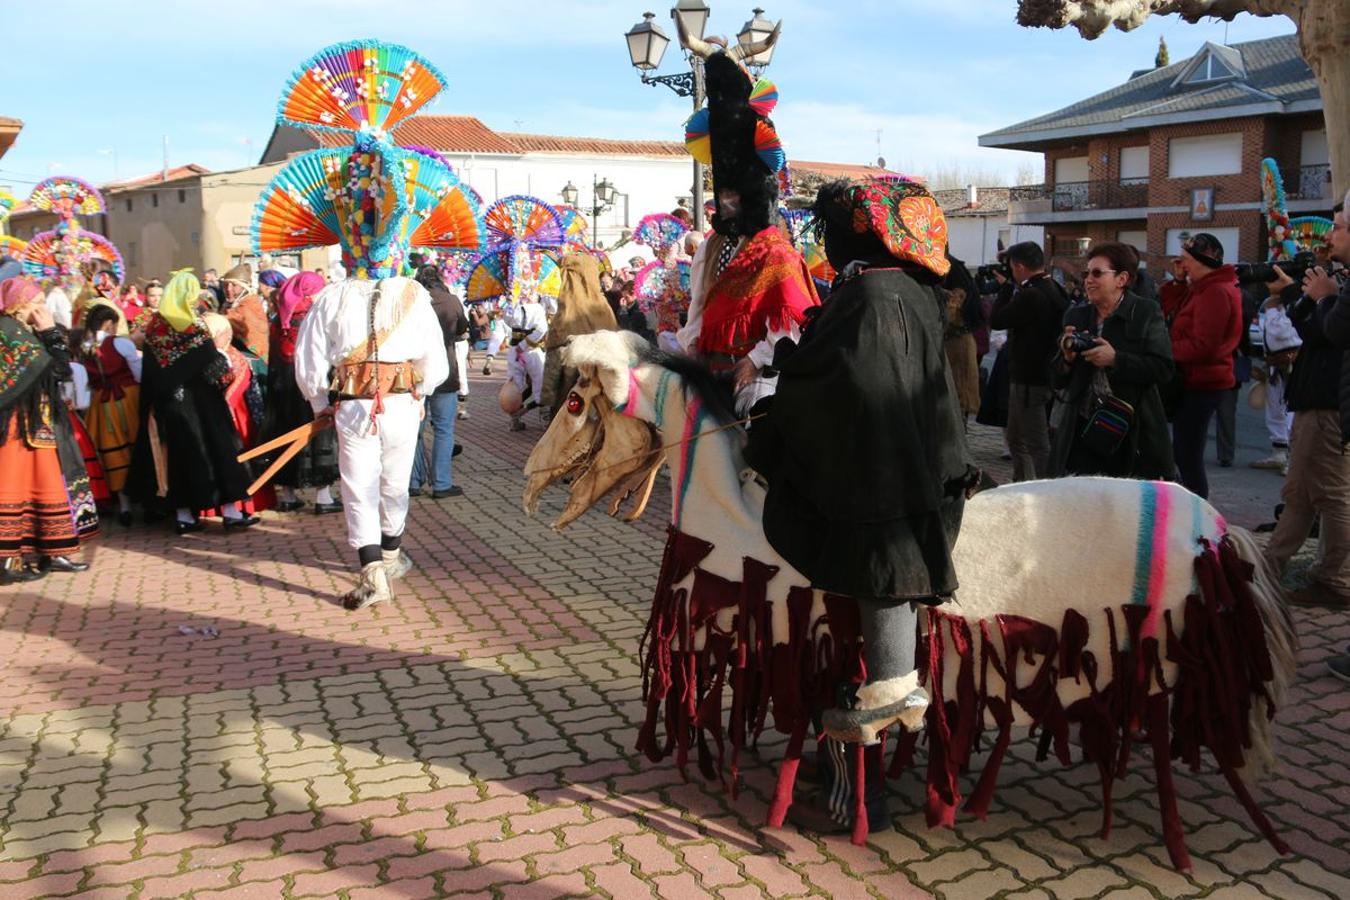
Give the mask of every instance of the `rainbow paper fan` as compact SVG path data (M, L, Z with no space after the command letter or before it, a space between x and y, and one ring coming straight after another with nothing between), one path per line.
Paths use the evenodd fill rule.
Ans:
M749 98L749 105L758 114L766 117L770 115L778 103L778 91L775 84L767 78L760 78L753 86Z
M74 244L74 259L68 259L68 270L73 271L76 264L81 268L88 264L102 262L111 266L116 281L121 284L125 277L125 268L122 256L115 246L103 236L92 232L82 231L75 238L61 239L54 230L40 233L28 242L21 261L27 274L41 280L53 280L62 276L62 257L68 252L67 244Z
M1299 252L1316 250L1329 241L1329 236L1334 227L1334 221L1325 217L1311 216L1302 216L1289 219L1289 238L1293 240Z
M442 164L454 174L456 174L453 166L445 156L433 148L422 145L402 145L401 149L423 155L434 159Z
M583 247L587 244L589 227L585 217L575 208L569 205L555 206L555 211L558 215L563 228L566 245L573 247Z
M63 218L71 218L76 215L90 215L104 212L106 208L103 197L95 187L82 179L68 176L57 176L43 180L33 189L28 202L37 209L54 212Z
M21 259L28 244L28 242L11 235L0 235L0 256L7 256L17 260Z
M509 295L511 280L511 255L509 251L496 251L483 254L470 269L466 282L465 294L467 302L479 302L499 299Z
M775 128L766 119L756 122L754 138L754 145L756 153L768 168L775 173L781 171L786 164L786 156Z
M829 283L833 282L836 276L836 272L828 260L823 247L818 243L808 243L803 252L803 256L809 273L812 277Z
M404 226L411 247L463 251L480 251L484 243L485 231L480 210L474 197L463 190L458 178L445 166L430 157L413 152L405 152L401 161L404 168L409 213Z
M634 283L635 299L643 313L653 312L661 303L672 303L680 311L687 310L691 299L690 277L691 266L688 261L680 260L672 267L658 260L647 264L636 274Z
M254 252L296 250L330 246L337 243L342 230L334 200L344 180L344 165L347 152L342 150L320 149L297 156L283 167L262 192L254 210L252 229Z
M778 211L793 245L800 250L803 245L805 231L811 217L811 211L807 209L780 207Z
M0 224L7 220L19 202L18 198L10 192L4 190L0 190Z
M612 273L614 270L613 264L608 253L602 249L596 248L583 248L580 252L584 252L593 256L598 262L601 274Z
M499 200L489 207L484 217L487 230L488 248L494 249L510 245L524 245L532 247L559 247L565 243L564 229L557 213L552 206L537 198L523 195L512 195Z
M463 288L466 284L473 266L478 260L478 253L450 250L441 252L438 262L439 271L448 286L457 289Z
M642 217L633 232L632 239L635 243L652 248L658 257L663 256L668 249L678 243L689 230L688 226L677 217L668 213L655 213Z
M277 118L287 124L337 131L386 132L424 106L446 86L446 79L429 61L407 47L373 40L361 40L330 45L302 64L291 77L282 95Z
M704 107L695 112L686 122L685 129L685 142L687 150L694 159L704 165L712 165L712 154L710 132L710 112L708 108Z

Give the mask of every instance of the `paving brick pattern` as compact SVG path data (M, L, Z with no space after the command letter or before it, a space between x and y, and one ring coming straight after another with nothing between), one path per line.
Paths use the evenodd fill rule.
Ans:
M406 544L417 564L394 603L350 615L332 601L352 580L340 518L268 514L260 527L228 538L216 527L182 540L158 530L109 528L87 576L58 576L0 593L0 841L0 897L546 897L576 895L745 898L820 895L843 897L1350 897L1350 791L1345 763L1350 694L1320 663L1350 642L1345 614L1298 612L1304 645L1298 682L1279 727L1287 773L1264 790L1268 810L1297 853L1281 859L1254 833L1224 783L1210 770L1177 779L1196 870L1183 877L1166 864L1147 765L1117 788L1116 829L1110 841L1099 840L1095 769L1036 763L1030 741L1014 743L988 821L962 819L954 830L927 830L922 819L923 786L914 773L890 784L894 829L874 834L866 846L761 827L783 741L771 734L743 762L744 786L737 800L631 752L642 708L637 653L662 544L667 501L659 492L643 521L627 526L593 512L558 536L545 524L561 507L561 493L548 495L538 521L520 513L521 465L540 428L512 434L495 406L495 379L477 379L457 470L464 498L416 501ZM1279 477L1249 472L1227 487L1244 507L1231 516L1250 525L1275 499ZM1007 478L995 432L974 427L971 445L995 477ZM183 626L218 628L219 637L182 633Z

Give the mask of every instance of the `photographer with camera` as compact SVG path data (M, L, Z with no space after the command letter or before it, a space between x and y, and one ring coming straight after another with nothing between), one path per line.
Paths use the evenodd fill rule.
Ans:
M1159 304L1128 292L1139 262L1135 248L1110 241L1090 249L1083 282L1089 303L1071 308L1064 315L1058 355L1053 364L1054 386L1065 391L1066 402L1056 410L1059 416L1050 465L1050 475L1101 475L1145 479L1172 479L1175 469L1159 387L1172 377L1174 370L1169 337Z
M990 315L991 328L1007 330L1010 365L1010 393L1006 437L1013 464L1013 481L1047 477L1050 451L1047 407L1051 397L1049 362L1055 354L1061 323L1069 302L1060 287L1046 274L1043 250L1036 242L1028 241L1010 246L1002 255L1014 286L999 298Z
M1175 280L1161 288L1162 305L1168 316L1173 358L1181 379L1181 392L1174 410L1172 436L1173 452L1182 485L1203 498L1209 496L1204 456L1209 426L1225 394L1235 386L1234 355L1243 332L1242 304L1235 267L1224 264L1224 248L1217 238L1208 233L1197 233L1183 243L1181 255L1173 261Z
M1321 515L1320 554L1308 588L1291 593L1291 603L1350 610L1350 457L1344 450L1350 439L1350 367L1344 363L1345 351L1350 350L1350 288L1342 286L1322 267L1313 267L1303 277L1301 296L1289 305L1289 316L1304 341L1287 382L1286 401L1295 414L1290 436L1289 470L1281 495L1285 506L1267 547L1268 560L1281 572L1309 535L1316 515ZM1333 259L1350 263L1350 237L1343 207L1338 205L1333 231L1328 235ZM1282 295L1289 299L1299 288L1289 284ZM1350 677L1350 664L1346 670L1342 677Z

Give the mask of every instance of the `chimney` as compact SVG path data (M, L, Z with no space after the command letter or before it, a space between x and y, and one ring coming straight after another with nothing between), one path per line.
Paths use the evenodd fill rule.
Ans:
M978 206L978 188L973 184L967 185L967 205L972 208Z

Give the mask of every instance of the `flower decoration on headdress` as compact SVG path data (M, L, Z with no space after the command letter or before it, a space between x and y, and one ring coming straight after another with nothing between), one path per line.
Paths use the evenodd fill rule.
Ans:
M916 263L943 277L951 269L946 254L948 234L944 214L929 191L922 186L911 182L872 182L851 187L845 196L852 209L852 228L857 234L873 233L891 254L900 260Z
M638 223L632 234L632 242L652 248L658 259L663 258L672 246L676 245L690 229L686 224L674 215L666 213L654 213L643 217Z
M390 136L393 127L420 109L443 89L446 80L430 63L406 47L370 40L328 46L302 65L292 77L280 101L278 123L345 134L354 139L351 148L314 150L289 161L263 192L255 208L252 231L255 251L295 250L342 244L344 268L357 277L383 278L398 274L410 249L481 251L485 236L480 203L435 151L395 147Z
M83 231L76 216L103 213L106 209L103 197L95 187L82 179L66 176L46 178L36 186L28 200L34 208L58 215L58 223L54 229L35 236L25 249L23 261L25 270L34 277L55 282L73 296L92 273L91 268L99 262L110 265L119 284L125 275L121 256L114 245L101 235Z

